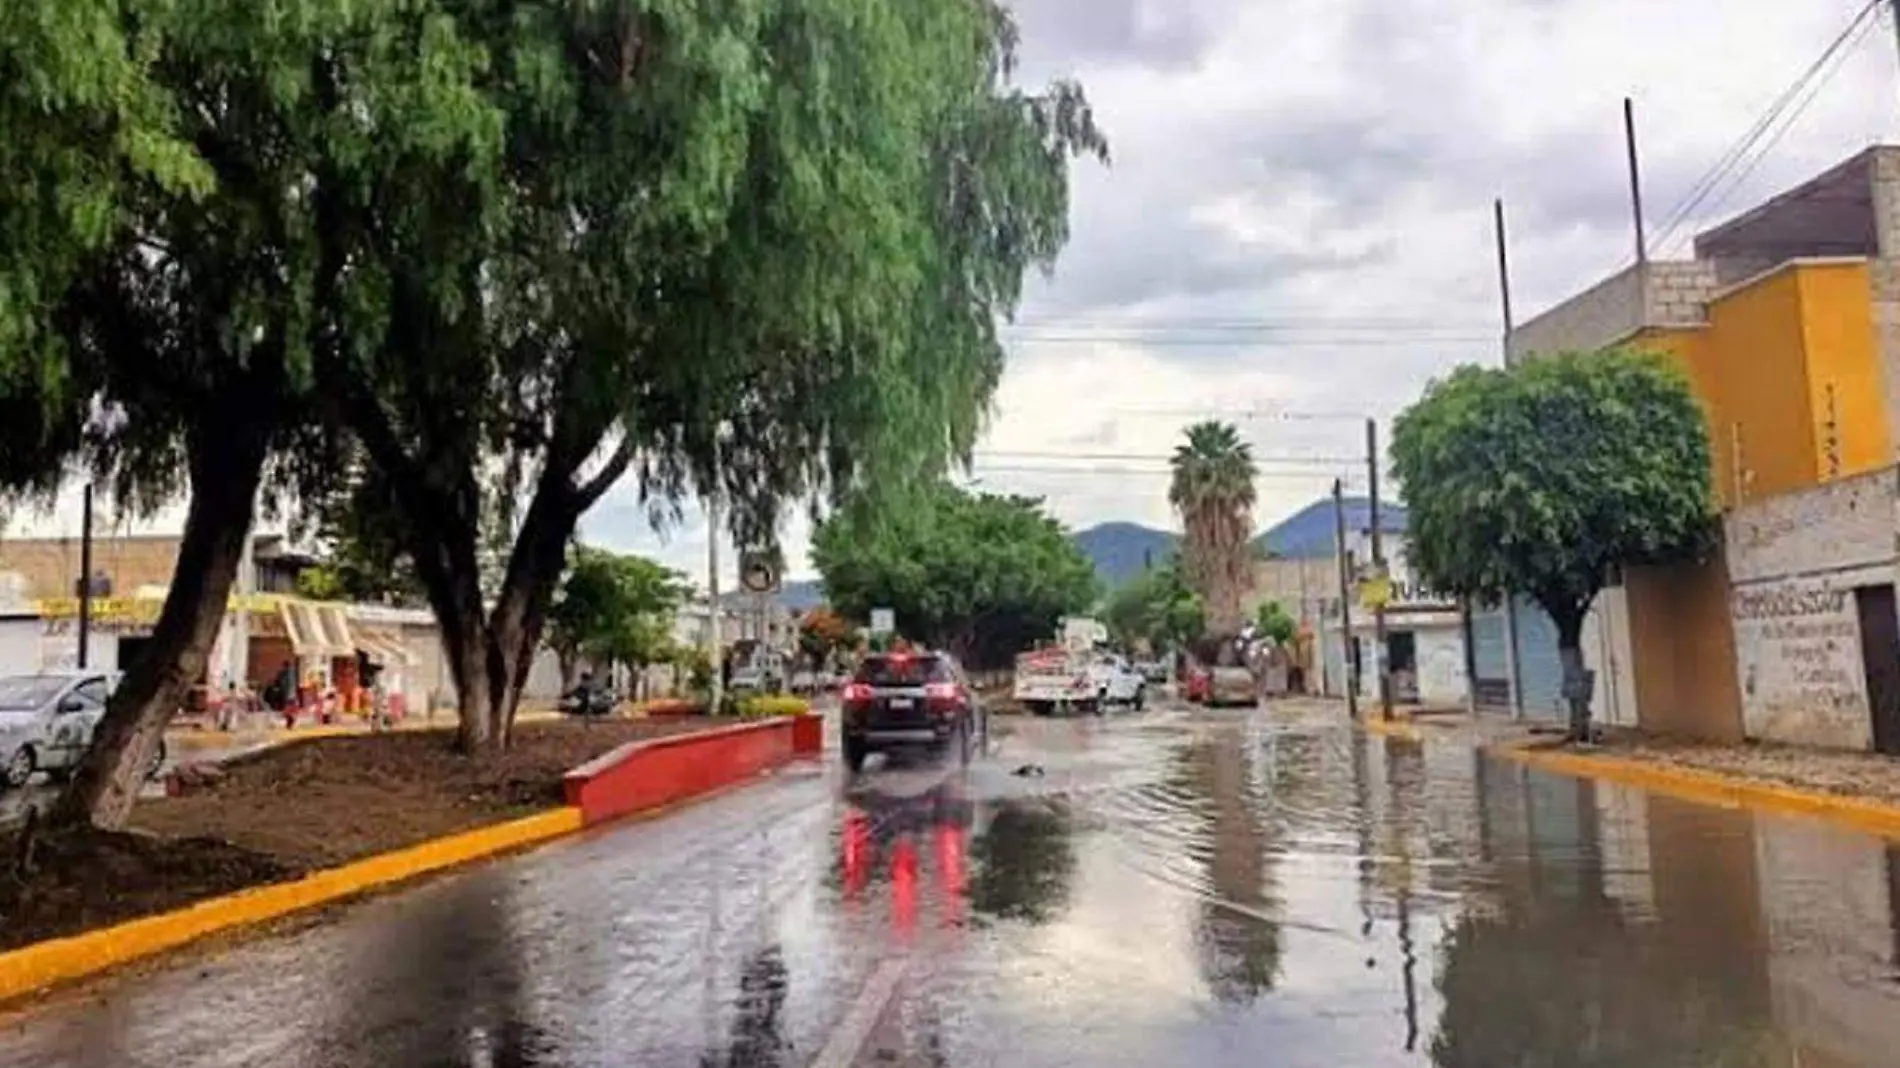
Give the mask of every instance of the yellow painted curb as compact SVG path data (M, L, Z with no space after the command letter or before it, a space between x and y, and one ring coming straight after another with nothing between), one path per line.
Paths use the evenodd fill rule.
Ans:
M1891 837L1900 837L1900 807L1883 803L1736 778L1715 772L1669 766L1611 756L1535 749L1519 745L1485 747L1487 752L1537 768L1569 776L1605 780L1699 802L1733 807L1744 806L1832 820Z
M1360 729L1369 734L1423 743L1424 737L1419 729L1408 722L1398 719L1387 721L1380 718L1376 715L1371 715L1358 721Z
M578 808L561 809L470 831L317 872L291 882L257 887L196 903L179 910L126 922L119 925L31 945L0 954L0 1002L171 950L209 935L270 920L365 893L379 887L581 831L582 818Z

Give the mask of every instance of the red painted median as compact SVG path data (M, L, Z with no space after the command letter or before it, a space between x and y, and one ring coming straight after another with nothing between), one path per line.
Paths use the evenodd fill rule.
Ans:
M563 781L566 803L580 810L587 825L672 804L745 781L799 757L817 755L822 747L822 716L802 714L629 743L567 773Z

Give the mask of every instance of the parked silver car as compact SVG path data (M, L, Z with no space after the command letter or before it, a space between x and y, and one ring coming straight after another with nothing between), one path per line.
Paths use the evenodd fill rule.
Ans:
M22 787L37 770L59 780L70 774L91 744L107 700L118 680L118 673L93 670L50 670L37 673L0 677L0 789ZM164 745L162 741L152 763L154 772L164 761Z

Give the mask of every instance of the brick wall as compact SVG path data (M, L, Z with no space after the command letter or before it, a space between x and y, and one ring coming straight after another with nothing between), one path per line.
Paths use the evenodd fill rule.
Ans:
M114 593L126 597L143 585L169 586L176 562L180 539L170 536L94 538L92 567L112 579ZM17 571L26 578L28 598L71 597L80 573L81 542L76 538L7 539L0 542L0 570Z

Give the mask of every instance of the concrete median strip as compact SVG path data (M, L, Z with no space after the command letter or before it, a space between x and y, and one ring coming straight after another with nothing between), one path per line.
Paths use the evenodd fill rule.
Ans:
M318 872L287 883L270 884L202 901L184 908L68 937L38 943L0 954L0 1001L6 1001L172 950L207 936L271 920L352 897L405 880L566 835L582 829L580 812L565 807L545 813L447 837Z
M568 786L579 802L527 817L467 831L309 874L292 881L259 886L200 901L183 908L0 953L0 1004L174 950L203 938L271 921L476 861L488 859L579 832L605 820L647 818L738 787L798 757L818 755L809 741L810 720L786 721L676 735L659 744L627 745L570 774ZM589 779L597 779L605 789L587 790Z

